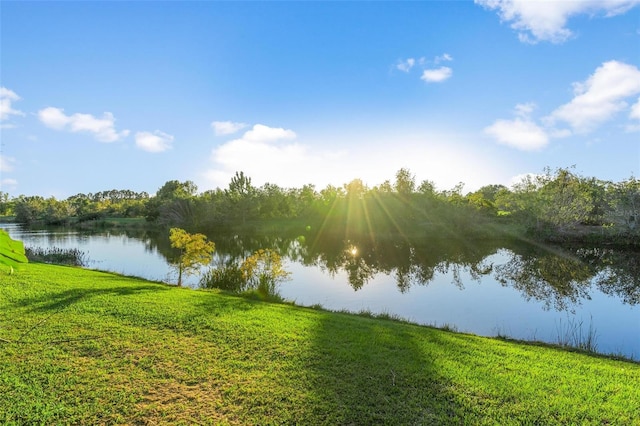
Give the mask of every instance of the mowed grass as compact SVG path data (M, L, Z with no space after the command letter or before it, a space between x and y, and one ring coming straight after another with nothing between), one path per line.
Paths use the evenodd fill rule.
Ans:
M14 275L0 275L0 424L363 424L621 424L640 424L640 365L546 347L478 337L397 322L257 301L215 292L175 288L138 279L69 267L28 264Z

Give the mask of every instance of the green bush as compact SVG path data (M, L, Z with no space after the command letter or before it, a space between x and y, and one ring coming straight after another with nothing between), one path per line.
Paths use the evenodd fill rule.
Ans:
M216 288L238 293L249 292L255 292L263 298L277 295L277 287L279 283L289 278L290 273L284 269L281 258L275 251L260 249L246 259L239 265L234 262L221 265L217 268L207 270L201 277L199 284L201 288Z
M237 264L233 263L226 264L223 264L216 268L212 268L205 271L201 276L199 284L200 288L207 289L215 288L238 293L242 292L248 289L249 284L244 280L242 272Z

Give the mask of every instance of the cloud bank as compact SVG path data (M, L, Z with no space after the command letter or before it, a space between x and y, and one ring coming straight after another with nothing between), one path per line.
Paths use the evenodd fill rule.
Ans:
M572 83L574 96L569 102L560 106L536 123L531 116L534 109L534 104L520 104L516 106L514 119L510 120L499 119L484 129L484 133L492 137L499 143L523 150L537 150L546 146L551 138L559 138L579 134L588 134L615 118L618 113L628 110L628 118L632 120L640 120L640 98L631 107L628 101L633 101L640 92L640 70L635 66L617 61L607 61L600 66L585 81ZM639 130L636 122L625 126L628 131Z
M493 173L498 167L481 170L473 165L482 159L483 164L493 164L494 159L488 158L472 144L463 148L453 137L433 134L405 136L394 134L387 137L378 135L361 137L368 142L359 144L350 139L338 144L341 148L318 148L300 141L293 130L257 124L238 138L229 141L211 150L211 166L200 175L204 181L198 185L202 188L226 188L236 171L242 171L251 178L254 186L260 186L267 182L286 187L301 187L306 184L314 184L318 190L329 184L340 186L358 177L371 186L393 178L398 169L405 167L415 171L428 171L429 175L421 178L432 180L442 188L450 188L462 181L479 186L506 179Z

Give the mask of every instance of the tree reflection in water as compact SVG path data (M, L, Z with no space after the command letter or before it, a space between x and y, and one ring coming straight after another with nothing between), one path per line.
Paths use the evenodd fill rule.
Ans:
M600 248L592 248L590 249L578 249L577 252L584 258L597 265L601 265L595 278L595 283L600 291L608 295L618 297L626 304L631 305L637 305L640 301L640 251L604 249Z
M351 287L356 291L362 288L379 274L393 276L399 291L404 293L414 286L428 286L437 276L449 275L453 284L463 290L468 279L479 283L486 276L490 276L504 286L517 289L526 300L540 301L546 309L569 310L589 299L593 286L608 295L618 297L627 305L637 305L640 301L640 252L628 249L616 248L542 246L519 241L497 240L468 241L464 239L438 235L422 236L410 239L367 235L361 238L352 235L347 239L327 234L319 235L308 232L304 235L221 235L208 235L216 243L218 263L238 263L260 248L270 248L289 261L319 268L331 276L344 272ZM175 255L169 245L161 237L145 235L148 247L155 248L169 260Z
M521 252L508 251L508 262L494 267L494 276L503 286L511 286L521 292L527 300L534 299L543 303L546 309L554 308L558 310L566 310L573 305L579 304L582 299L590 299L589 291L591 286L591 281L595 273L595 268L574 255L560 251L530 246L523 248Z

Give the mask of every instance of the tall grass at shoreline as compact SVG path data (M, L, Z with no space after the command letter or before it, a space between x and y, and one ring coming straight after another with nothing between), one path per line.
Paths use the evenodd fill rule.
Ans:
M597 331L593 325L592 319L589 323L588 327L585 327L584 320L577 320L569 318L565 324L563 324L561 319L556 327L557 331L557 342L560 346L579 349L590 352L597 353L598 349L597 338Z
M36 262L60 265L75 266L87 266L89 262L86 253L76 248L69 248L65 249L56 247L45 248L39 247L29 247L25 247L25 253L30 262Z

